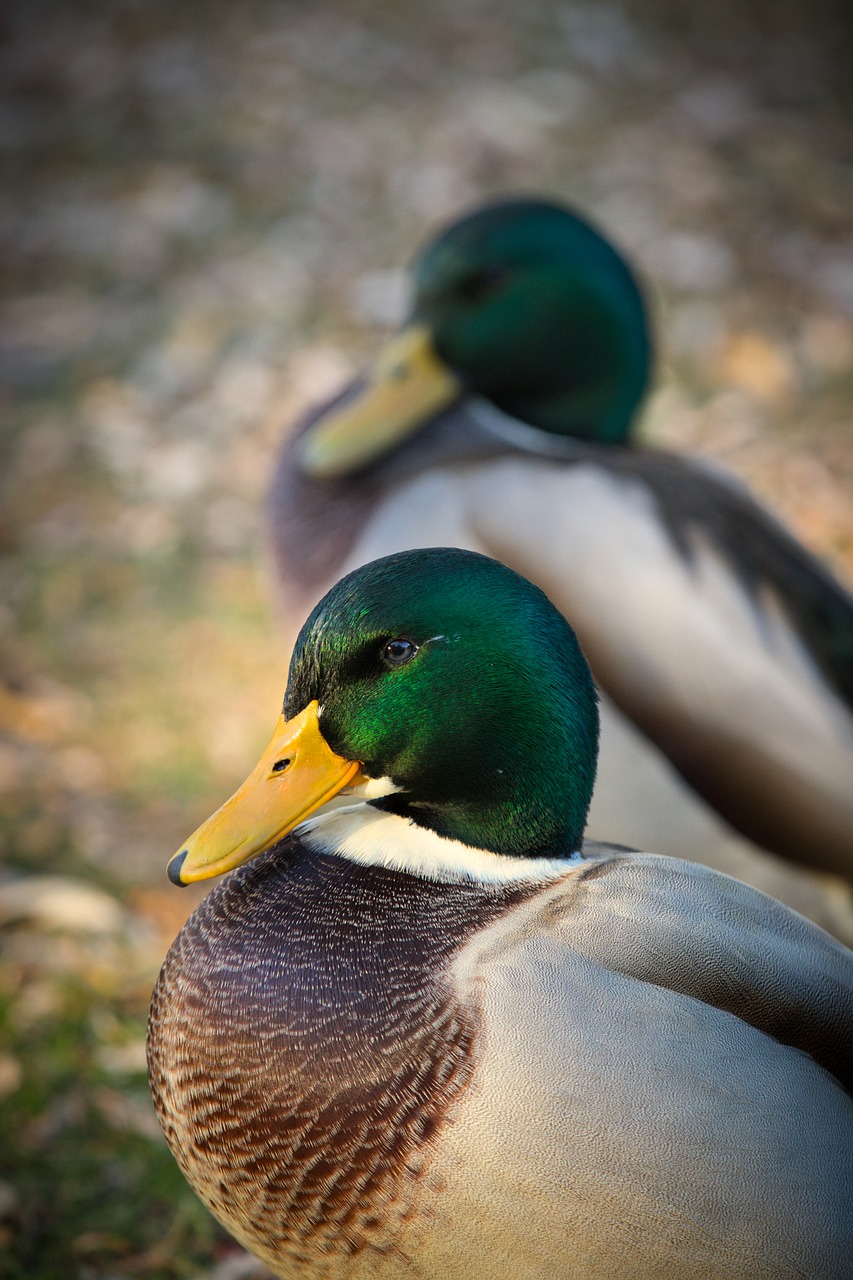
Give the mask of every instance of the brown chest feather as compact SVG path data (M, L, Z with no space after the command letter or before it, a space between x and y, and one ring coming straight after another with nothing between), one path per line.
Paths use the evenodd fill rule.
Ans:
M447 977L448 962L469 936L517 900L520 892L471 886L442 886L309 853L292 840L283 849L234 874L209 896L187 924L168 955L154 994L149 1031L150 1081L163 1128L179 1164L197 1192L229 1230L272 1265L304 1265L313 1276L340 1268L342 1256L391 1248L400 1226L423 1208L433 1189L428 1168L436 1139L470 1081L477 1054L476 1010L461 1001Z

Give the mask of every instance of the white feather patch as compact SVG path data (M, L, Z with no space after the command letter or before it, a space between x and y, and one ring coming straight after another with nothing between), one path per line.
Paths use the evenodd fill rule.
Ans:
M489 401L480 397L470 396L465 405L471 416L483 429L526 453L566 460L578 457L584 448L583 443L570 436L561 436L523 422L504 412Z
M437 881L497 883L525 882L546 883L557 878L583 859L579 852L560 859L533 859L512 857L473 847L444 837L397 814L389 813L362 802L316 815L299 826L295 833L301 841L318 852L346 857L363 864L380 866Z
M342 788L338 795L342 797L350 797L355 800L367 800L380 798L397 792L402 789L388 777L366 778L356 784Z

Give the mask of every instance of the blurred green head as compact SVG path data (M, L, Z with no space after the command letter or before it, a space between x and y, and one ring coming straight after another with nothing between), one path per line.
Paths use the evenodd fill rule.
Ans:
M429 327L438 354L469 388L485 396L512 416L551 432L606 442L624 441L648 381L651 355L647 315L641 291L625 260L590 224L561 206L543 201L518 199L489 206L453 224L424 250L414 266L415 296L412 319Z
M590 224L564 208L546 201L527 199L489 205L453 224L426 247L413 266L415 293L412 313L405 328L380 354L358 393L315 421L299 442L300 466L309 474L322 479L350 474L397 447L463 396L477 393L517 420L550 433L610 444L625 442L648 382L651 358L648 322L642 294L625 260Z

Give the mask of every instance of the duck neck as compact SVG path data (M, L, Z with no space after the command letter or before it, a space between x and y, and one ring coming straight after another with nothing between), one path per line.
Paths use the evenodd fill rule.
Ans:
M569 857L581 848L587 808L587 777L560 777L557 781L561 794L556 796L555 781L546 768L538 779L531 764L527 763L522 785L513 778L513 766L509 761L506 771L498 768L494 787L487 791L479 777L480 790L476 800L469 800L449 784L420 789L417 796L403 789L372 801L376 808L402 817L445 840L496 855L505 860L536 861ZM542 803L531 802L531 792L538 781Z
M495 385L489 397L497 407L521 421L552 434L607 444L625 444L648 384L651 360L650 340L641 314L619 314L617 297L609 308L590 308L581 321L576 317L540 339L540 363L535 376Z

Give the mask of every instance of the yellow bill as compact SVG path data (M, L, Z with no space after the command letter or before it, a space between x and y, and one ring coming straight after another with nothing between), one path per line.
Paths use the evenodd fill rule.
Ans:
M319 729L319 704L315 700L289 722L280 717L271 740L254 770L234 795L203 823L170 861L167 874L174 884L183 885L220 875L269 848L354 779L360 770L360 762L347 760L333 752L324 739Z
M333 410L310 428L300 442L300 463L305 473L318 478L333 478L353 471L390 449L411 434L430 417L449 405L464 392L463 384L435 352L430 332L426 326L414 325L402 331L380 354L361 393L339 410Z

